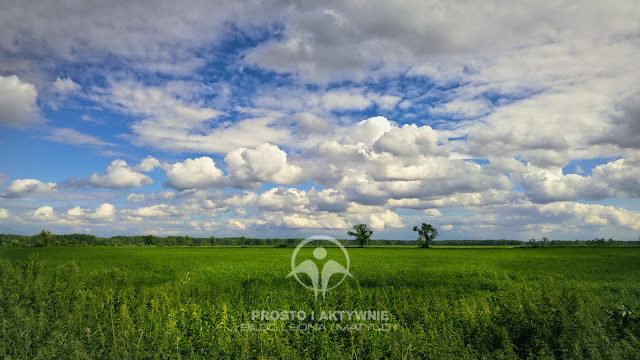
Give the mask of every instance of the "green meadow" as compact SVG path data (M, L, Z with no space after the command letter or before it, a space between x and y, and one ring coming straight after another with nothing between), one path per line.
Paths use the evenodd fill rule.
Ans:
M351 277L316 302L313 293L289 276L292 248L250 247L78 247L0 247L0 355L7 359L467 359L640 359L640 248L609 247L481 248L441 248L383 247L349 248ZM383 331L353 326L363 321L304 320L313 327L293 332L302 321L295 319L252 319L252 311L286 311L320 312L325 311L386 311L395 330ZM366 321L378 326L384 321Z

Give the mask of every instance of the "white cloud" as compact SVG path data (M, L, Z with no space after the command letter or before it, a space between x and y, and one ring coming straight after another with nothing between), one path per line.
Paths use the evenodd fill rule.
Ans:
M267 182L282 184L295 184L301 182L304 174L301 168L288 162L286 153L277 146L266 143L260 145L254 149L240 148L231 152L225 157L225 161L228 165L227 169L231 186L242 188L257 187L260 183Z
M387 110L392 109L402 101L401 97L393 95L380 95L373 93L367 93L367 97L374 101L381 109Z
M113 218L113 217L115 213L115 208L112 204L106 203L104 203L99 206L94 212L88 215L89 218L97 220L103 220Z
M129 194L126 199L127 202L136 203L143 202L145 198L145 194Z
M52 128L50 134L42 138L61 143L75 145L105 146L114 146L114 144L103 141L96 137L91 135L80 132L74 129L68 128Z
M39 120L38 108L36 102L38 93L34 85L23 81L17 75L12 75L7 77L0 75L0 124L13 126L29 124Z
M615 191L617 195L635 198L640 197L640 157L635 159L631 158L615 160L606 164L600 165L593 169L592 175L596 182L599 182L609 187Z
M135 167L135 170L143 172L149 172L153 171L156 167L162 167L162 165L159 160L156 159L151 156L147 156L146 158L142 160L140 164Z
M68 219L63 221L69 222L92 221L104 221L113 220L116 213L114 205L107 203L103 203L93 211L86 210L78 206L68 210L66 214Z
M63 95L70 111L81 105L85 122L119 113L130 132L117 137L165 152L199 154L176 164L164 164L151 156L136 165L115 159L104 173L68 183L119 189L154 184L147 173L159 167L166 171L167 185L182 191L137 194L96 190L77 203L97 204L90 208L74 207L77 194L54 184L26 178L12 182L0 196L13 199L46 192L47 204L65 200L66 215L44 206L37 210L39 218L59 221L122 220L122 232L220 229L227 225L252 231L270 229L344 229L357 222L368 222L377 229L398 229L414 212L431 218L441 227L462 234L469 229L523 234L527 231L592 234L603 229L629 234L637 222L637 212L611 207L586 206L568 201L610 199L613 204L629 204L640 195L638 84L640 80L637 7L633 2L569 1L564 3L520 2L508 7L496 0L477 3L377 0L365 5L358 1L277 3L195 1L186 6L163 0L151 7L134 2L105 5L37 1L29 4L7 5L1 13L0 53L4 56L0 69L0 124L21 125L38 119L39 88L49 89L44 94L87 93L82 105ZM192 71L212 61L225 23L244 34L262 33L265 25L279 29L254 48L237 48L214 60L218 65L202 72ZM43 138L68 144L104 147L114 145L61 124L55 115ZM46 80L64 73L57 65L73 66L79 61L107 84L81 87L69 77ZM561 169L582 159L615 159L580 173L565 175ZM208 191L216 187L255 188L267 183L275 188L257 193L230 194ZM102 65L106 56L134 74L129 81ZM330 188L319 191L280 187L308 182ZM6 210L17 220L23 204L11 200ZM115 210L108 202L125 200L134 208ZM222 211L228 211L220 221L199 220L199 216L213 217ZM215 163L213 154L225 156L226 166ZM262 70L288 73L292 76L272 76ZM47 67L37 63L46 57ZM260 67L246 71L245 65Z
M427 209L423 211L424 214L430 217L437 217L442 216L442 214L439 210L435 209Z
M620 3L610 6L596 0L571 4L555 4L522 2L506 8L496 1L460 4L455 2L395 1L371 1L364 6L354 1L343 1L329 5L314 3L297 4L294 11L287 11L284 16L284 29L281 36L250 51L246 57L247 62L272 70L296 74L304 79L319 82L348 79L357 80L396 73L413 67L422 74L445 73L444 80L456 79L456 72L448 71L449 65L439 69L438 64L457 63L462 56L494 56L510 52L517 53L533 45L550 43L565 46L602 41L606 42L609 37L620 39L637 32L637 24L634 20L637 10L629 3ZM594 30L592 23L602 16L616 20ZM468 77L470 70L462 67L459 76ZM525 67L538 60L524 58ZM511 81L521 80L512 76ZM435 68L432 72L424 71Z
M27 53L39 58L59 58L69 61L89 61L94 59L96 54L124 59L134 66L136 70L186 75L206 62L196 52L219 39L222 27L229 21L233 21L242 4L234 1L219 1L214 4L206 1L196 1L187 6L179 6L174 1L162 0L153 3L153 5L123 1L109 4L87 4L81 1L64 2L37 1L29 4L17 3L5 3L0 18L0 23L4 24L4 30L0 36L0 49L9 53ZM248 16L264 15L271 13L267 9L254 7L242 11Z
M57 184L53 183L44 183L38 180L34 179L20 179L12 181L6 192L1 196L7 198L20 198L30 194L39 193L44 193L51 192L56 190Z
M55 218L54 209L50 206L43 206L35 210L33 214L37 219L42 220L51 220Z
M318 132L322 133L330 131L331 126L327 120L320 118L313 114L309 112L303 112L295 115L296 120L296 129L300 134L304 134L314 132Z
M208 156L192 159L187 159L182 162L175 163L167 167L166 176L170 186L177 189L186 189L207 188L220 186L223 175L221 170L217 168L215 162Z
M155 205L144 207L138 208L129 212L134 216L149 217L163 217L168 216L170 211L168 205L164 204Z
M272 224L272 226L281 227L291 229L347 229L348 225L341 217L335 214L290 214L274 213L266 216L266 223Z
M591 176L585 176L578 174L563 174L562 168L548 169L543 169L532 166L527 166L527 172L522 175L520 181L526 192L535 202L549 202L584 199L589 200L600 200L617 196L634 198L640 196L640 169L636 160L632 159L619 159L608 163L596 166L593 170Z
M361 92L345 90L334 90L324 93L321 97L321 106L327 111L361 110L364 110L372 105L372 101L363 94Z
M407 124L399 128L392 128L378 139L372 147L377 151L390 153L396 156L401 156L414 157L422 155L448 155L447 149L439 148L438 143L438 134L429 126L423 126L419 127L414 124Z
M218 153L225 153L240 147L254 147L269 141L281 143L289 139L290 131L285 128L273 126L278 119L272 116L266 116L243 119L232 123L215 120L223 115L223 112L204 105L196 96L196 91L185 84L161 87L147 87L131 82L115 83L97 99L116 110L143 118L132 125L133 135L131 139L136 145L153 147L164 151Z
M484 100L469 100L455 99L432 108L430 113L437 115L447 115L456 118L475 118L486 115L490 112L490 105Z
M10 214L8 210L6 209L0 208L0 219L6 219L8 218Z
M68 78L61 79L59 76L53 83L52 86L54 91L60 94L66 94L76 92L81 90L81 86L73 81L72 79Z
M99 187L117 189L132 187L140 187L154 184L153 180L149 177L131 167L124 160L118 159L111 162L111 163L107 168L105 174L99 175L94 173L88 180L88 184L93 187Z
M67 215L70 217L79 217L84 215L86 211L79 206L77 206L67 211Z
M262 210L275 211L280 211L285 209L289 212L299 212L297 213L309 212L306 208L310 204L310 200L307 195L306 191L293 188L277 187L278 188L273 188L264 192L258 196L253 205Z
M362 143L370 147L374 143L392 128L391 123L385 118L381 116L373 117L359 122L346 129L346 133L342 141L344 144L353 144Z

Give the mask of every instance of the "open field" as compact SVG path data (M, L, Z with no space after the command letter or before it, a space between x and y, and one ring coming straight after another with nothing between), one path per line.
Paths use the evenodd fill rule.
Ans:
M426 249L391 247L349 248L352 277L326 295L326 302L315 304L313 294L288 276L292 248L240 247L0 247L0 355L10 359L95 358L118 358L335 359L394 359L559 358L630 359L640 357L640 248L438 248ZM266 331L241 331L242 324L253 323L253 310L303 310L308 313L324 310L387 310L395 331L364 330L270 331L293 323L279 319L262 321L272 326Z

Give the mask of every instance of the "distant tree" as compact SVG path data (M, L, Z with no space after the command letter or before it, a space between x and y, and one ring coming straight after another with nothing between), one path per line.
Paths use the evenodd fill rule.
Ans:
M209 239L209 245L211 246L215 246L216 244L216 238L215 236L211 236Z
M43 246L48 246L48 245L51 240L51 232L48 230L42 229L41 233L38 235L38 239L40 243L41 242Z
M369 229L368 228L367 224L359 224L354 226L353 227L353 231L348 231L347 233L348 235L356 237L356 240L360 243L360 247L364 247L364 244L370 240L370 236L372 235L373 231Z
M529 240L529 245L534 248L538 247L538 244L535 238L533 238Z
M247 237L243 236L241 238L241 245L244 246L245 246L246 238Z
M153 245L155 241L155 238L151 233L144 238L144 244L147 245Z
M432 241L439 235L437 230L430 224L422 223L421 228L414 226L413 230L419 233L418 242L419 246L423 248L429 248Z
M543 246L547 246L549 243L549 239L546 237L544 237L542 238Z

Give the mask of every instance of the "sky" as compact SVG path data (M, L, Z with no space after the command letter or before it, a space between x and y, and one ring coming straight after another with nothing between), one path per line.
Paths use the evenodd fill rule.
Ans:
M99 236L134 235L244 236L266 238L304 237L322 234L345 239L351 226L365 222L374 232L373 239L416 239L412 226L430 222L440 231L440 239L604 239L637 240L640 235L640 8L638 1L465 1L395 0L285 1L233 0L155 1L0 0L0 233L35 234L44 228L56 233L91 233Z

